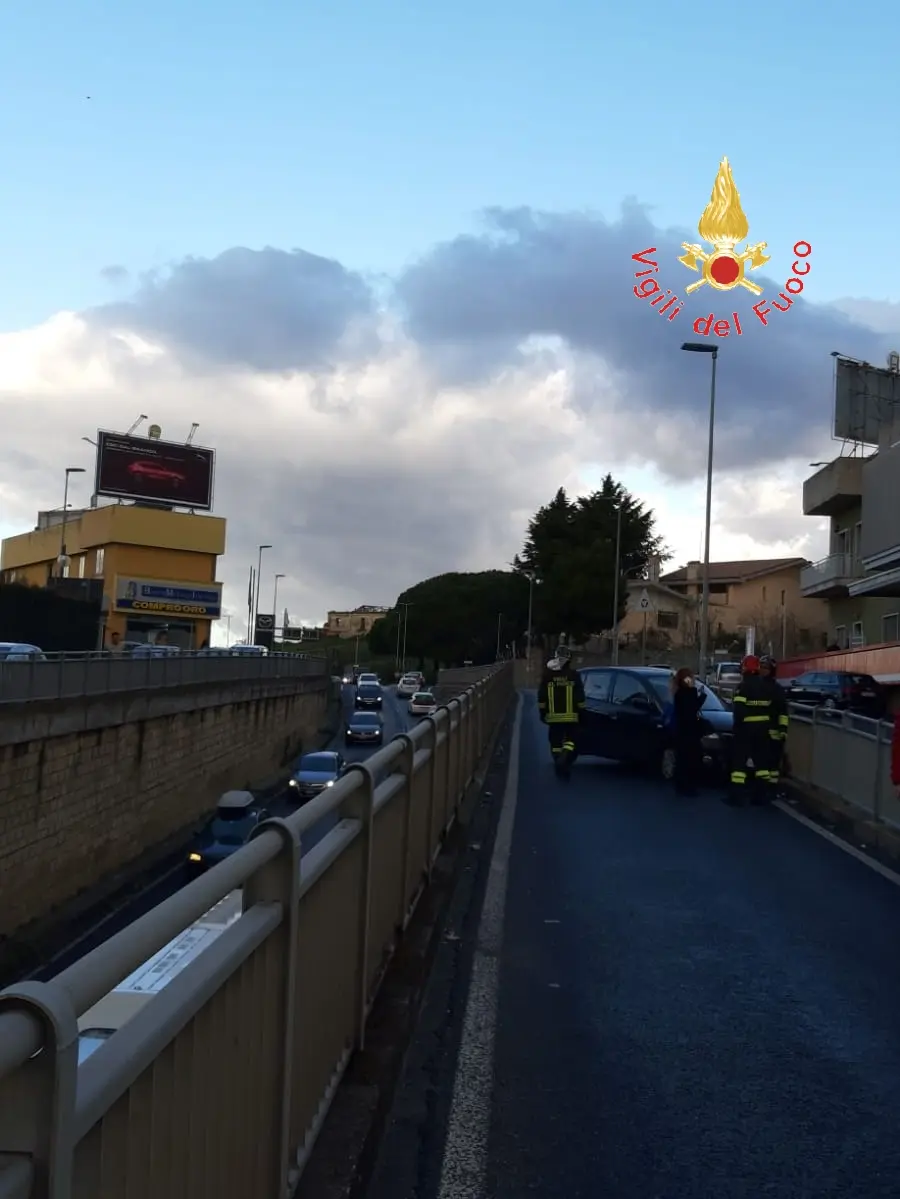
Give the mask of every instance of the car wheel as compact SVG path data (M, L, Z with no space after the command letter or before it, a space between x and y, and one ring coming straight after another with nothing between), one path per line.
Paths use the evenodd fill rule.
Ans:
M670 782L674 777L676 765L676 756L673 747L668 747L663 750L660 761L660 770L663 778Z

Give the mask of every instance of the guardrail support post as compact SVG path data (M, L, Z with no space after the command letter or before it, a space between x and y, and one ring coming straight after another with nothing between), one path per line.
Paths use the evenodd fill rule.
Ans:
M406 892L410 868L414 765L415 747L411 737L406 733L401 733L394 739L403 743L404 750L399 766L399 771L405 778L403 797L403 836L401 857L402 861L402 875L400 885L400 894L396 926L402 932L407 926L409 914L406 903Z
M428 775L429 779L428 790L427 835L426 862L423 872L426 882L430 882L432 876L435 857L435 814L437 794L437 760L439 731L438 726L438 715L441 709L438 709L433 716L425 716L423 722L430 726L431 734L430 748L431 752L428 767Z
M276 933L284 972L281 982L281 1024L283 1040L279 1142L279 1152L276 1172L270 1183L271 1194L286 1195L291 1161L291 1117L292 1069L294 1058L296 1003L298 966L297 959L297 932L301 859L301 841L282 818L272 818L260 823L252 832L249 841L268 831L277 831L282 842L279 854L249 878L243 888L242 907L245 912L257 904L278 904L282 911L282 921Z
M29 1199L70 1199L72 1184L74 1122L78 1055L78 1020L74 1009L64 990L47 983L24 982L0 992L0 1015L11 1012L24 1013L40 1024L43 1048L10 1074L0 1078L0 1153L27 1157L31 1161L36 1183Z
M358 972L356 994L356 1045L361 1051L365 1045L365 1031L368 1002L368 967L370 934L371 874L374 822L374 802L375 782L371 768L365 763L358 762L348 765L347 774L358 773L362 776L362 784L346 802L341 811L341 816L358 820L361 826L362 860L362 876L360 884L360 905L358 919Z

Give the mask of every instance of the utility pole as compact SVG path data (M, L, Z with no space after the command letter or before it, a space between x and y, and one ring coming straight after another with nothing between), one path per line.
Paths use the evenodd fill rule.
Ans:
M532 671L532 635L534 575L532 572L529 576L529 595L526 645L526 676L530 678Z
M504 614L498 612L497 635L495 657L495 661L500 661L501 637L502 619Z
M613 629L612 664L617 666L619 658L618 615L620 578L621 572L621 544L622 522L622 505L621 496L619 496L617 507L616 536L614 586Z
M404 615L403 638L401 664L400 666L401 674L405 672L406 663L407 647L408 617L408 612L411 602L407 602L403 605L405 611Z

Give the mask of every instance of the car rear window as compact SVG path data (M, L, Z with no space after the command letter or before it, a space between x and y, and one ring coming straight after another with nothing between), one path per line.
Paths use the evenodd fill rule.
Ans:
M413 702L417 704L434 704L435 700L432 694L420 692L413 696Z

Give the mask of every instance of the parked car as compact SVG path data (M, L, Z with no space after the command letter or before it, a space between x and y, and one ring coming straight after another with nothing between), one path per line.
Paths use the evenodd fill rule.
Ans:
M0 642L0 661L43 661L47 660L45 653L39 647L26 643Z
M365 711L354 711L348 718L346 724L344 738L346 744L370 744L379 745L383 744L384 731L382 718L379 712Z
M192 873L200 873L222 861L244 845L255 827L270 815L251 792L244 790L233 790L223 794L207 827L200 835L195 848L188 854L188 866Z
M720 662L715 664L707 680L710 685L719 687L732 688L739 686L742 680L741 664L738 660L729 662Z
M415 693L421 689L422 685L418 674L409 673L402 676L397 685L397 697L406 698L412 697Z
M381 709L383 705L383 691L379 683L360 682L357 688L354 704L355 708Z
M579 671L585 690L586 703L577 735L577 754L595 756L642 766L671 779L675 761L670 732L664 727L664 710L671 697L669 668L584 668ZM701 710L703 765L710 774L720 778L729 768L734 715L707 686L698 683L705 697Z
M437 703L433 694L420 691L413 695L409 704L409 714L416 716L428 716L433 715L437 710Z
M789 703L851 711L877 719L884 716L887 706L885 689L872 675L833 671L807 672L787 681L785 692Z
M295 797L305 801L313 798L327 788L332 787L344 771L345 761L341 753L331 750L322 750L308 753L302 756L295 771L289 781L289 790Z

